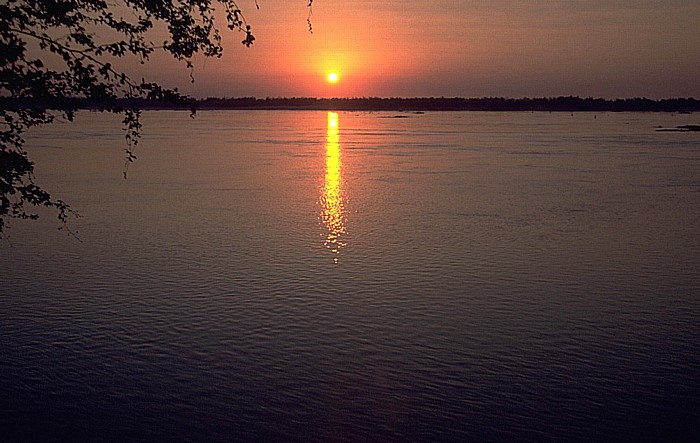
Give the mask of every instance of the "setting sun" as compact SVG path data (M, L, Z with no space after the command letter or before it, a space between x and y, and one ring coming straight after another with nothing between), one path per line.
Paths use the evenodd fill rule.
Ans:
M334 83L338 82L339 78L338 74L334 72L332 72L327 75L327 81L330 83Z

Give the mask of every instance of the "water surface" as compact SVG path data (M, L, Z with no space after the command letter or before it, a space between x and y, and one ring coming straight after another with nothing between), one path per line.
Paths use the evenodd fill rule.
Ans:
M82 112L74 124L58 124L30 133L28 148L37 165L37 181L78 210L83 217L73 222L81 243L58 231L52 214L43 212L39 223L12 222L9 241L0 243L0 439L15 441L602 441L621 440L698 441L700 417L700 275L700 133L657 132L655 128L697 123L697 114L557 113L340 113L288 111L205 111L192 121L184 112L145 112L144 135L126 181L122 179L125 147L118 117Z

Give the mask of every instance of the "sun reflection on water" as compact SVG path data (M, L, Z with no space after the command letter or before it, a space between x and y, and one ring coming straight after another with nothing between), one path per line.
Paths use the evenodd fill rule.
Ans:
M339 140L339 125L338 114L334 112L328 112L326 148L326 165L323 186L320 191L321 219L327 231L324 242L325 247L335 254L333 263L338 263L341 248L347 245L341 237L346 234L344 200L344 184L342 178L342 158Z

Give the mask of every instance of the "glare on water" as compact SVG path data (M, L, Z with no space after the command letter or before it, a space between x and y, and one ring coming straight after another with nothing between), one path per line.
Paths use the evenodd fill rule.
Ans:
M338 114L334 112L328 112L327 129L325 173L320 197L321 211L321 218L327 231L323 245L334 254L333 262L338 263L341 248L347 245L342 237L346 232L344 208L344 186L342 174L342 155L339 132L339 121Z

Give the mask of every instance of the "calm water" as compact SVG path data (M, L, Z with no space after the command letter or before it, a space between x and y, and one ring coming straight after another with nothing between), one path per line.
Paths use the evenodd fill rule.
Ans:
M72 224L82 243L58 231L51 213L34 223L13 222L9 241L0 241L0 441L301 441L305 442L502 441L700 441L700 133L656 132L656 127L698 123L698 115L649 114L419 113L202 112L194 121L182 112L149 112L144 115L145 132L127 181L122 180L124 142L118 117L83 112L74 124L58 124L31 133L29 149L37 165L37 180L82 213Z

